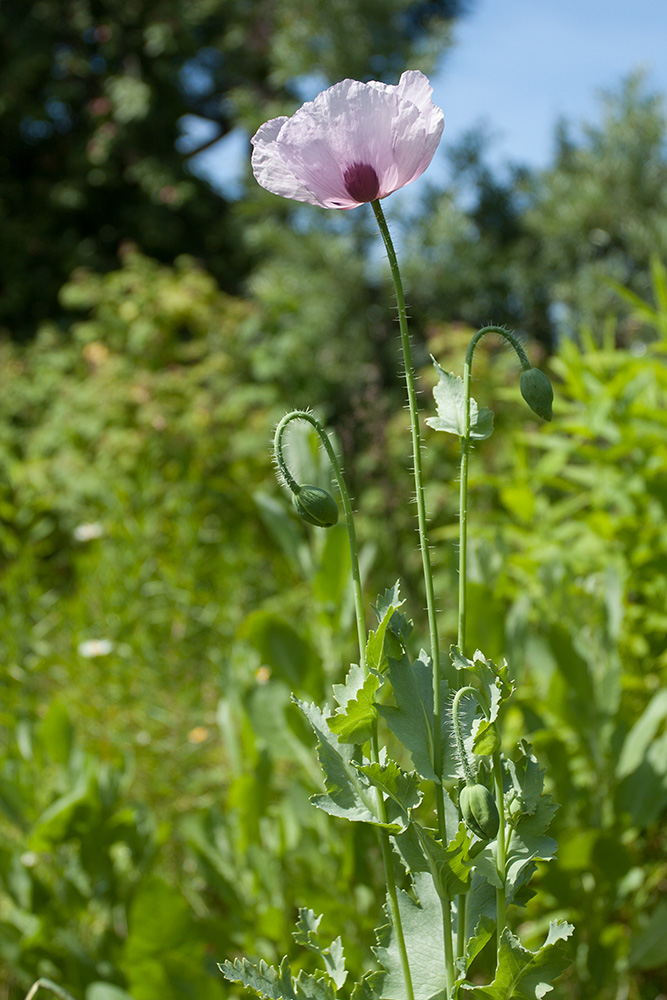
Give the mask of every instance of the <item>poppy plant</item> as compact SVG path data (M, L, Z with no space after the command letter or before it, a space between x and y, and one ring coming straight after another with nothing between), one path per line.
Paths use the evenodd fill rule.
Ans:
M348 79L334 85L297 110L293 116L273 119L262 125L253 138L252 168L257 182L274 194L326 208L348 209L383 198L419 177L429 165L440 140L444 124L442 111L432 102L432 89L427 78L420 71L406 71L395 86L373 81L365 84Z

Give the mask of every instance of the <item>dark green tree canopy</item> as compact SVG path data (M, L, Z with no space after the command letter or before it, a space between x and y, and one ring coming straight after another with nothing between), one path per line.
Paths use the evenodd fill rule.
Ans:
M0 6L0 102L3 119L3 142L0 157L0 225L3 235L0 324L14 336L30 334L39 320L53 315L56 292L78 264L104 270L115 265L118 244L129 239L158 259L171 260L181 252L198 255L226 289L234 289L246 268L239 230L224 199L188 168L200 148L179 143L189 115L205 122L209 146L240 124L250 130L270 116L291 111L296 103L296 82L305 74L316 73L329 82L344 77L393 77L413 59L426 69L441 52L448 22L463 11L464 0L343 0L334 5L287 0L65 0L11 1Z
M491 170L486 161L487 141L474 132L450 151L454 180L447 191L431 192L422 208L421 219L409 236L414 312L424 319L462 320L476 327L490 321L506 324L550 345L560 333L576 334L582 323L597 323L620 307L615 285L628 285L641 296L650 293L650 256L667 257L667 117L662 97L650 92L641 76L635 76L602 97L600 122L577 129L562 123L556 132L557 147L553 165L544 170L529 170L513 165L503 172ZM419 278L426 272L431 277L427 283Z

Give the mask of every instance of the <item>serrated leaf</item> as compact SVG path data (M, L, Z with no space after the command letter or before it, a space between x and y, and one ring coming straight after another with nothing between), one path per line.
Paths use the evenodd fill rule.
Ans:
M506 869L506 894L508 903L513 901L519 891L531 878L536 866L535 862L539 860L547 861L555 859L557 848L557 843L552 837L542 834L534 834L520 827L512 833L507 850ZM551 817L556 808L552 802Z
M506 851L505 882L505 891L508 904L515 900L519 892L528 882L536 866L535 861L554 859L557 848L556 840L545 834L558 807L548 794L543 793L544 773L533 755L530 745L521 740L520 746L522 754L518 761L507 761L505 766L510 778L510 787L505 796L512 825ZM498 876L492 845L487 845L476 859L477 872L495 887L503 884Z
M466 943L465 965L464 972L466 972L476 957L482 950L495 933L495 921L487 916L481 916L475 928L474 932L468 939Z
M384 973L380 971L375 971L366 974L355 984L351 996L351 1000L379 1000L381 994L382 984L384 977Z
M342 945L340 937L336 938L327 949L318 942L318 930L321 919L311 909L300 908L297 927L293 934L295 941L320 956L324 962L326 970L338 988L343 985L347 975L345 969Z
M473 736L472 747L473 753L477 755L488 755L493 753L497 746L497 731L494 723L484 719L480 719Z
M337 735L341 742L360 745L370 740L375 727L377 716L374 698L381 681L375 674L369 674L358 665L353 663L343 685L333 685L333 693L339 707L335 715L328 719L329 729Z
M328 978L323 975L311 975L301 971L294 981L286 957L277 968L268 965L262 959L257 967L245 959L235 959L233 963L228 961L218 965L219 970L225 978L232 982L240 983L268 1000L334 1000L335 993Z
M413 623L407 616L398 610L405 602L400 596L399 580L395 582L394 587L386 589L383 595L379 595L374 610L380 623L390 607L394 607L385 634L385 640L389 646L388 633L394 636L397 642L403 650L407 647L407 643L413 629ZM396 658L400 657L400 653L396 650L392 653L390 649L388 653Z
M514 690L514 686L509 675L509 668L506 662L499 666L485 656L480 650L476 650L471 660L465 657L457 647L453 646L449 649L451 661L456 670L469 672L473 677L467 679L468 684L475 678L487 705L489 712L488 721L492 723L497 719L501 705L510 697Z
M398 893L398 903L414 993L414 1000L444 1000L446 993L442 909L440 900L430 875L419 873L414 876L414 887L418 902L404 890ZM408 1000L403 977L400 955L393 927L389 932L388 939L373 950L386 972L381 996L395 1000Z
M390 608L398 609L405 603L405 599L400 597L400 582L398 579L391 588L386 588L383 594L378 595L374 609L379 622L381 622Z
M426 780L436 780L433 764L433 751L434 747L432 671L430 659L423 650L413 665L405 654L400 660L390 659L388 673L396 704L395 706L378 706L378 712L398 739L409 752L416 770ZM442 746L442 732L440 738Z
M487 986L463 984L462 989L473 992L477 1000L540 1000L552 990L555 979L565 971L569 963L567 957L555 945L569 937L574 929L572 925L564 922L555 921L550 924L548 935L544 945L535 953L524 948L519 939L506 928L502 931L495 980Z
M335 996L335 992L332 987L330 980L321 974L311 975L301 970L294 982L297 1000L334 1000Z
M347 977L342 944L340 937L336 938L328 947L323 947L318 940L318 930L321 919L311 909L300 908L296 929L292 934L296 942L319 956L323 961L326 971L335 984L337 989L343 985Z
M434 418L428 418L425 422L436 431L443 431L463 437L465 433L465 393L464 382L459 376L446 372L433 358L433 363L439 376L439 381L433 390L438 416ZM487 408L479 409L475 400L471 396L470 403L470 439L488 439L493 432L494 412Z
M373 795L365 779L356 769L353 760L356 749L346 744L341 744L329 727L327 717L314 705L301 702L295 699L297 704L313 728L318 740L318 757L322 767L327 794L313 796L311 800L317 807L330 814L356 822L377 823L377 818L373 811Z
M533 754L531 745L526 740L521 740L519 744L521 756L516 762L510 760L506 763L511 782L508 798L512 803L512 813L516 814L517 810L526 817L534 814L542 797L544 782L544 770L540 768L539 763ZM548 821L541 829L533 832L542 832L548 825Z
M366 645L366 666L370 670L380 671L384 669L387 659L387 653L385 649L385 639L387 629L396 609L395 604L390 604L385 610L377 630L370 632ZM394 585L397 589L398 584Z
M314 911L308 908L300 908L296 928L292 933L295 942L314 951L319 952L319 946L316 941L319 931L319 925L322 919L321 915L316 915Z
M348 974L345 965L344 951L341 938L339 935L330 945L328 949L324 950L321 954L325 964L326 970L338 989L345 983Z
M472 873L471 889L468 895L466 936L473 936L481 920L490 920L495 926L496 912L496 888L487 881L479 872L476 867ZM476 866L479 859L476 856L475 861Z
M379 789L388 800L387 805L387 816L392 828L400 832L407 828L410 818L410 811L419 805L423 796L419 788L419 777L414 773L408 773L404 771L393 761L389 760L385 764L375 763L358 766L358 770L366 776L372 785Z
M230 981L240 983L268 1000L297 1000L297 996L291 976L291 971L286 958L283 959L278 969L261 960L257 967L244 958L220 963L218 967L223 976Z
M470 836L463 823L460 823L456 835L445 847L426 830L414 824L420 842L435 882L449 899L467 892L470 887L470 870L473 862L469 859Z

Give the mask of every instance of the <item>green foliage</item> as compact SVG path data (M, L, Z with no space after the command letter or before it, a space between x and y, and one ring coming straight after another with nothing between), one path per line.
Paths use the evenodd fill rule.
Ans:
M423 873L414 875L414 895L404 891L399 894L399 903L414 991L415 1000L431 1000L444 996L444 954L441 903L430 875ZM390 932L387 941L382 941L374 951L386 974L380 995L405 1000L406 994L395 932Z
M495 172L486 161L487 137L472 132L448 153L455 177L450 189L430 192L417 218L406 219L406 279L417 326L428 328L435 317L447 322L460 320L476 328L493 316L495 323L504 324L553 347L560 336L576 336L582 322L600 329L606 317L613 316L621 338L629 344L637 332L626 308L619 309L611 284L627 286L635 296L645 296L650 285L650 257L667 258L667 216L664 193L667 174L667 119L662 95L652 92L640 74L602 96L599 119L583 126L562 124L557 131L555 160L546 169L532 170L515 163Z
M534 794L544 779L530 755L511 764L512 788L507 791L510 816L521 816L510 846L520 886L522 865L553 854L556 839L560 850L546 871L538 861L538 887L558 903L561 912L576 925L577 976L555 991L557 996L614 996L619 981L627 984L630 996L650 997L664 977L664 938L658 928L664 847L664 627L661 612L666 561L664 428L667 399L663 345L662 267L654 261L655 305L623 296L657 339L628 351L614 346L609 328L600 341L584 328L579 344L565 338L550 365L557 387L554 426L514 433L512 453L499 450L481 473L478 459L471 464L473 496L470 522L484 540L472 556L472 575L481 593L493 593L504 648L517 671L518 700L509 716L509 731L527 733L547 771L552 795L561 803L558 813L547 803L533 813ZM528 916L539 923L539 894L527 903ZM502 565L483 559L492 548L503 553ZM548 835L541 830L544 820L552 820ZM504 423L506 410L500 406L497 421Z
M133 775L130 761L104 762L83 751L73 739L69 714L62 702L53 702L41 724L23 724L17 732L17 743L3 755L0 774L0 806L4 815L0 870L3 893L0 911L0 959L26 986L40 973L64 979L74 991L102 975L117 978L126 946L120 916L135 897L138 888L151 870L158 845L156 823L146 808L129 798ZM191 914L186 916L192 941L196 932Z
M226 962L220 966L220 970L228 980L241 983L268 1000L318 1000L333 1000L334 993L328 980L321 976L316 977L301 972L297 978L293 979L285 958L278 969L268 966L262 961L258 966L254 966L244 959L236 959L234 963Z
M313 540L272 487L265 440L284 403L321 402L342 436L359 500L361 535L377 544L375 575L405 568L412 610L420 601L411 531L403 513L404 428L393 414L395 335L377 312L383 285L373 263L358 264L369 235L362 217L342 236L335 218L276 224L260 191L232 216L174 153L175 121L186 110L226 131L293 108L293 73L318 65L332 76L393 75L404 57L380 54L380 33L422 40L419 5L340 6L324 26L316 9L195 6L176 17L134 4L122 11L46 3L2 13L8 44L6 118L11 141L1 168L9 286L4 302L11 331L30 330L45 311L54 318L27 349L3 345L0 381L0 652L3 661L0 760L0 958L10 994L40 975L55 977L87 1000L222 995L213 961L243 951L253 959L224 964L230 978L270 996L330 998L343 984L342 943L319 944L317 911L342 930L354 1000L401 995L396 937L381 931L377 954L386 972L366 974L381 895L377 847L359 819L388 831L406 870L397 874L417 993L426 1000L443 990L441 894L467 894L466 950L457 974L488 982L496 889L504 878L512 928L503 932L499 969L479 997L544 996L562 965L558 944L568 925L558 924L544 941L549 911L575 922L576 972L554 987L555 997L650 1000L663 988L667 705L664 696L667 560L665 454L667 283L664 265L664 120L659 103L634 83L608 102L605 121L576 139L562 133L557 164L536 176L516 173L505 186L477 167L478 204L464 212L450 194L433 196L411 262L414 310L432 351L462 334L437 328L437 317L499 318L534 332L567 331L547 367L558 387L553 426L511 430L518 393L502 356L476 360L476 372L500 380L494 443L473 456L471 518L483 541L472 546L469 626L496 662L507 653L518 686L511 700L508 674L481 654L453 661L488 703L489 721L472 704L463 706L465 746L485 782L501 729L509 842L502 880L493 853L458 826L447 796L448 844L417 819L433 804L420 779L442 778L454 794L458 765L442 727L442 775L435 776L431 663L419 648L396 586L377 601L378 626L367 641L368 676L351 666L349 552L342 528ZM428 451L442 632L453 639L452 485L458 442L437 434ZM460 379L440 373L441 429L461 433ZM307 482L331 486L311 434L293 440ZM323 795L307 729L290 697L294 689L314 721L327 776ZM379 722L398 760L363 761L360 749ZM219 282L235 289L253 254L249 302L229 297L183 250L203 258ZM300 908L299 952L282 965L295 906ZM261 52L251 47L259 17L274 26ZM336 680L334 713L319 711L327 679ZM122 241L129 237L173 266L155 263ZM480 441L491 432L490 410L478 407ZM56 285L81 261L90 269L74 272L53 307ZM20 164L26 187L20 191L8 163ZM213 84L208 95L193 86L199 72Z
M317 780L308 733L290 699L291 690L322 697L322 664L338 663L333 637L346 629L349 552L344 532L332 528L323 545L309 543L295 514L266 494L275 491L266 441L276 410L274 390L250 383L244 341L251 308L220 293L209 275L184 257L171 269L130 251L119 270L104 277L80 271L62 294L88 314L62 337L47 327L28 348L3 345L0 439L0 650L3 658L0 742L1 859L0 968L12 991L26 990L39 973L66 984L81 997L106 980L134 996L221 994L211 957L226 949L273 948L288 935L294 888L303 886L303 902L329 901L332 885L352 878L363 835L332 844L325 815L307 805ZM355 879L358 912L369 926L349 952L356 966L373 939L368 911L374 877L370 869ZM283 609L303 606L303 579L314 575L316 596L295 629ZM321 474L308 442L304 462L315 482ZM275 577L283 580L287 600L273 599ZM163 963L157 958L170 933L175 938ZM320 871L322 892L306 892ZM143 918L161 912L165 924Z
M396 699L396 706L379 706L378 712L398 739L410 754L415 768L422 778L435 780L434 761L434 747L436 736L433 730L433 693L432 666L426 653L422 651L419 658L411 664L406 653L400 660L390 659L387 676ZM447 736L443 733L439 737L443 746ZM443 693L447 690L443 685Z
M438 416L434 418L428 418L426 423L435 430L445 431L460 437L465 434L465 397L463 379L445 371L434 361L434 365L439 377L439 382L433 390ZM493 432L493 412L487 408L478 409L477 403L471 397L470 404L470 434L472 439L487 439Z
M463 985L462 989L471 991L482 1000L540 1000L553 990L553 981L567 968L568 962L566 957L552 948L556 943L566 939L572 934L573 928L571 924L555 921L550 926L546 941L537 952L529 952L510 931L505 928L500 946L498 972L493 983L486 987Z
M324 17L319 5L212 0L183 6L178 0L163 0L159 5L143 0L124 5L110 0L43 0L30 4L2 4L0 30L6 40L0 94L4 127L3 156L0 162L0 214L6 282L0 310L0 325L15 335L32 336L39 321L53 316L57 291L75 267L83 265L102 271L115 267L117 248L130 239L149 255L169 263L182 253L196 254L226 290L236 292L250 262L244 248L244 226L227 201L198 176L197 154L240 128L251 135L264 120L293 110L301 79L316 72L332 83L345 77L393 79L415 59L425 69L432 66L445 41L447 24L462 11L458 0L376 2L344 0Z

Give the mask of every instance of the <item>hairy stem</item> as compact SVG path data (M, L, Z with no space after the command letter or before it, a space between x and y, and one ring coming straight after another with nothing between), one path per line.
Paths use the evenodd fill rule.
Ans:
M465 400L464 427L464 434L461 441L460 485L459 508L459 546L458 601L458 627L457 644L460 651L465 655L467 603L467 524L468 490L468 472L470 448L470 437L471 359L466 356L464 367L464 396Z
M439 831L442 841L446 844L446 830L443 791L440 781L442 767L440 675L439 644L433 581L428 540L421 457L421 441L414 375L404 293L396 255L384 214L379 201L373 201L372 205L385 246L394 284L398 310L399 325L404 364L406 386L409 406L413 459L413 465L419 537L427 607L433 680L433 700L434 708L433 721L434 743L433 757L434 771L437 777L435 788Z
M414 990L402 923L394 874L391 847L388 833L386 829L379 827L378 832L382 855L388 894L388 901L391 920L395 931L401 964L401 968L408 1000L414 1000ZM377 805L381 822L386 823L387 818L386 804L380 789L376 789L377 795ZM376 764L379 759L377 730L371 738L371 760Z
M291 474L284 457L282 443L284 432L289 422L299 420L309 423L317 433L330 461L342 500L350 549L355 612L359 647L360 665L365 668L366 631L358 553L358 547L351 503L349 495L339 462L330 440L324 429L312 413L298 410L286 414L277 425L274 440L274 452L276 464L287 485L294 494L298 489L298 485Z
M457 643L459 649L465 656L467 607L467 563L468 471L471 446L471 416L470 412L471 392L471 375L474 352L480 340L489 333L494 333L504 338L514 348L523 370L529 370L531 365L519 340L514 334L498 326L490 325L479 329L470 340L464 362L464 432L461 441L459 524L459 543L458 636ZM498 943L505 924L505 838L502 772L499 753L494 754L494 777L497 806L500 818L496 863L503 886L496 889L497 933ZM465 947L466 901L464 897L458 897L458 924L457 949L459 957L464 954ZM469 765L464 756L464 767Z
M475 783L475 778L463 741L463 735L461 732L461 722L459 718L459 707L461 703L461 699L467 695L471 694L477 701L485 715L488 719L489 712L481 698L478 690L468 683L466 686L461 688L457 691L452 704L452 723L454 727L454 738L456 741L456 748L467 785L471 785Z
M494 770L494 782L496 797L496 803L500 820L497 838L496 867L499 878L502 884L496 888L496 925L497 947L500 948L501 935L506 923L506 900L505 879L506 857L505 824L503 777L502 766L500 755L500 751L496 751L493 756Z
M461 652L465 654L467 605L467 525L468 503L468 470L471 445L470 430L471 424L470 409L471 387L471 374L474 351L480 340L489 333L495 333L505 339L514 349L524 370L532 368L528 358L516 335L498 326L486 326L477 331L470 340L464 363L464 395L465 399L464 432L461 441L459 523L459 568L458 635L457 644Z
M282 442L284 431L291 420L303 420L309 423L316 431L325 449L334 473L344 508L351 558L351 567L359 649L359 661L362 668L366 668L366 633L357 542L352 509L349 494L337 457L326 432L314 415L306 411L293 411L281 419L276 429L274 447L276 463L289 488L294 492L298 489L298 485L291 474L284 457ZM414 993L399 905L393 868L389 836L386 829L379 827L378 832L385 873L390 914L395 931L407 996L407 1000L414 1000ZM386 805L381 791L376 789L376 803L381 823L387 823ZM370 743L370 755L372 762L379 763L377 721Z
M436 780L434 785L439 836L443 844L447 843L443 785L441 781L442 768L440 672L439 643L432 572L427 532L427 523L422 472L420 427L404 292L394 246L380 202L377 200L371 203L385 247L392 275L396 296L404 369L410 416L415 492L420 547L423 570L429 629L433 687L433 766ZM447 995L451 997L454 981L454 964L450 901L443 896L442 900L445 964Z

